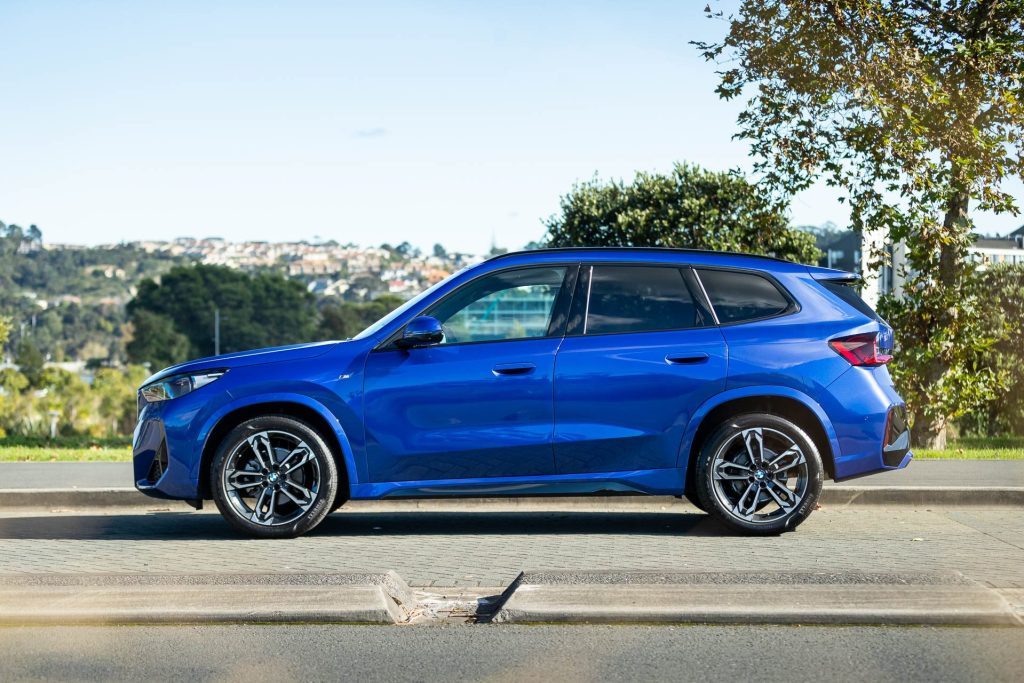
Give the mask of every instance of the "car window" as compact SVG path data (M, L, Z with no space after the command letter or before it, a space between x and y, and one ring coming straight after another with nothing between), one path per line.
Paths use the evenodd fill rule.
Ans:
M880 317L868 303L863 300L852 282L840 280L832 281L821 281L820 284L846 303L862 314L874 320L881 321Z
M445 333L444 344L533 338L547 336L554 309L566 272L566 267L546 267L504 271L480 278L465 285L428 312L442 323Z
M731 323L769 317L785 312L792 306L790 301L769 278L754 273L737 271L697 269L697 271L720 323Z
M590 294L584 333L591 334L651 331L690 328L699 325L698 312L680 269L671 267L624 266L594 266L591 275Z

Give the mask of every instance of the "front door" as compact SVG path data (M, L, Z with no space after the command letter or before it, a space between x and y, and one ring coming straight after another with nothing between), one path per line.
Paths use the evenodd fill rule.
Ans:
M574 307L572 326L558 353L555 380L556 433L554 450L559 474L614 472L675 468L684 430L696 407L725 388L727 352L723 336L692 291L692 272L677 266L642 266L594 265L581 269L579 292L590 291L589 300Z
M554 420L552 390L555 357L563 333L572 286L565 283L575 280L576 266L549 266L511 269L492 273L468 282L424 312L442 322L445 335L442 344L405 350L386 345L368 355L364 389L365 427L368 473L372 482L459 480L554 474L552 438Z

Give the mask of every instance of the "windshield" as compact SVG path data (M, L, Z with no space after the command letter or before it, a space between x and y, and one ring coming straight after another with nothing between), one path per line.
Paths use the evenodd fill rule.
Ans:
M394 320L418 306L421 302L442 285L450 279L467 270L468 267L460 270L455 274L436 283L406 302L402 305L363 330L353 338L357 340L366 338L375 334Z

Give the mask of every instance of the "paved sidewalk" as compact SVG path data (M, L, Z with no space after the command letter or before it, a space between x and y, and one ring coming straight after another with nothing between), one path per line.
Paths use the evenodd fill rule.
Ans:
M784 571L928 571L955 570L995 588L1024 588L1024 509L829 508L818 510L798 530L772 539L736 536L693 508L610 513L577 507L560 509L553 503L548 511L523 512L486 510L335 513L310 535L286 541L249 540L235 535L214 511L147 513L110 509L70 513L8 511L0 513L0 573L235 573L397 571L412 586L502 587L508 585L521 570Z
M1024 487L1024 461L921 460L913 462L905 469L868 476L837 484L829 482L825 485L845 486L892 487L920 486L925 487ZM0 489L81 488L117 488L133 486L132 463L0 463Z

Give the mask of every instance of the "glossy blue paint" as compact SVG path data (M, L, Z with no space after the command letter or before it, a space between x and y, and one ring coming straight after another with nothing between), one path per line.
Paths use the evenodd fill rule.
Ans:
M246 411L310 411L338 445L352 498L410 496L523 495L622 491L682 495L692 442L704 419L717 407L744 397L798 401L815 415L829 444L822 456L833 460L837 479L888 469L881 457L888 411L901 403L885 368L852 367L827 346L829 338L863 332L892 333L884 324L851 308L818 283L849 274L752 256L671 250L616 249L612 250L550 250L507 255L473 266L432 288L351 340L268 349L191 361L157 373L146 383L171 376L225 370L224 376L177 399L142 405L134 441L135 477L141 491L157 497L201 499L214 437ZM791 312L763 320L672 331L592 335L559 333L533 339L447 344L400 350L393 343L411 320L474 279L504 269L541 265L574 267L578 264L645 264L746 269L769 275L794 298ZM160 449L166 449L167 468L156 482L145 479Z
M755 398L778 399L785 399L798 402L813 412L824 431L829 447L827 452L822 454L823 458L840 451L838 438L830 418L818 403L809 396L789 387L777 385L760 385L729 389L716 395L707 401L695 411L684 433L677 466L686 471L689 463L689 455L694 444L694 439L704 419L715 409L732 402Z
M554 390L556 417L554 448L557 472L563 474L621 471L625 469L654 470L676 467L682 434L694 409L726 388L727 349L719 327L675 331L567 337L558 353Z
M553 473L552 437L553 425L552 375L560 339L535 339L529 340L443 345L415 349L371 352L365 367L364 392L366 448L369 482L385 482L546 475ZM524 368L523 372L502 375L502 370L518 365Z

